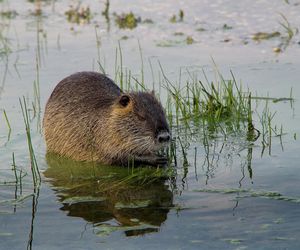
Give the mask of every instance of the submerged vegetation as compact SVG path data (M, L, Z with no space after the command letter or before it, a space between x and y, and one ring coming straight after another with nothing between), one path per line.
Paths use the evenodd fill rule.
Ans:
M132 12L129 13L123 13L120 15L119 15L115 13L114 12L115 20L116 23L120 29L126 29L124 28L132 29L136 28L138 24L139 23L141 22L141 18L140 17L136 17Z
M192 36L187 36L186 39L186 43L189 44L193 44L195 41Z
M298 32L298 28L292 26L285 15L279 13L282 20L283 21L279 21L280 26L283 28L283 32L276 31L272 32L258 32L252 35L252 39L255 41L270 40L268 39L278 38L280 42L279 45L273 48L273 51L277 53L282 52L289 46L291 42L294 37Z
M70 6L70 8L69 10L65 12L66 17L69 22L79 24L83 24L90 23L92 16L89 6L81 6L79 3L76 7Z
M252 39L256 41L267 40L273 38L278 37L282 34L279 33L281 32L275 31L270 33L264 32L260 32L253 34Z
M184 12L183 10L179 10L178 16L176 16L175 14L168 20L172 23L181 22L183 22L184 18Z
M109 8L110 4L109 0L106 0L105 4L105 8L103 12L102 10L102 14L106 19L108 22L109 20Z
M2 18L6 18L10 19L14 18L18 15L16 11L12 10L8 10L6 11L2 11L1 10L0 15Z

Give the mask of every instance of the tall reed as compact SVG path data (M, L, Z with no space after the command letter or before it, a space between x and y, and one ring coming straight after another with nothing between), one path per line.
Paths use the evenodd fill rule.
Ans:
M27 105L24 95L23 98L19 98L20 107L21 107L26 134L27 138L27 142L28 146L30 159L31 165L31 169L33 181L35 187L40 185L41 180L41 176L40 173L35 154L32 142L31 130L30 125L29 113L28 112Z

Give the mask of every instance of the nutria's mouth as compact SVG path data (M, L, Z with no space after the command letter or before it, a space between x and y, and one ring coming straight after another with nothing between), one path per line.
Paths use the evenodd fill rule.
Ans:
M158 153L166 151L170 144L169 140L168 142L158 143L155 144L154 149L155 152L160 152Z
M165 147L164 147L160 149L157 151L156 151L155 155L159 157L167 157L167 150L168 150L167 146Z

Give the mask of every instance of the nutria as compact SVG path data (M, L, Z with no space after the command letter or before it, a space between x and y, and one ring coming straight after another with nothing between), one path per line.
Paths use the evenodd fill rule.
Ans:
M102 74L94 72L80 72L67 77L58 83L51 95L46 105L43 123L45 138L48 152L52 152L69 157L78 161L94 161L106 164L127 165L129 161L135 160L134 163L156 165L165 165L167 158L160 156L156 153L170 141L170 133L163 109L160 103L155 97L153 92L133 92L125 93L110 79Z

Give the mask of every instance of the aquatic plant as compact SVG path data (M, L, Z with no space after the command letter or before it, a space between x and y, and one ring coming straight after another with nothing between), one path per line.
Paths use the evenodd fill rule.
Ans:
M233 27L225 23L222 27L223 30L229 30L233 29Z
M141 22L141 18L139 17L137 17L131 12L127 13L123 13L119 15L115 13L114 14L115 18L115 22L121 30L122 29L126 29L124 28L132 29L136 28L138 24L139 23Z
M271 33L265 32L258 32L252 35L252 39L256 41L267 40L272 38L279 37L281 35L280 32L276 31L272 32L269 32Z
M281 52L285 50L289 45L294 36L299 32L298 28L291 25L286 16L281 13L279 13L282 19L282 21L279 21L279 23L282 27L286 33L286 35L281 38L282 42L277 46L279 47L274 48L275 50L273 51L277 52Z
M81 24L90 23L92 16L89 6L84 7L79 4L74 8L73 6L70 6L70 9L65 12L66 17L67 15L67 20L72 23Z
M182 22L184 18L184 11L181 9L180 9L177 17L175 14L173 15L172 16L169 20L169 22L174 23L178 22Z
M186 42L189 46L189 44L193 44L195 41L192 36L187 36L186 38Z
M41 179L41 177L39 169L34 150L32 142L31 131L30 125L30 121L27 107L27 103L24 96L23 95L23 99L19 98L19 102L21 109L23 117L23 119L25 127L26 134L28 147L31 165L31 168L33 183L35 187L40 185Z
M3 18L11 19L16 17L18 14L15 10L5 10L7 11L2 11L0 12L0 16Z
M258 32L252 35L252 39L255 41L259 41L272 39L275 38L279 38L280 42L278 46L274 47L273 50L275 53L279 53L284 51L289 45L294 36L298 33L298 28L293 27L288 20L286 16L281 13L279 13L280 16L282 20L278 22L282 28L283 28L284 32L275 31L271 32Z
M109 0L106 0L105 4L105 8L103 12L102 10L102 14L106 19L108 22L109 20L109 10L110 4Z
M191 75L189 71L191 81L188 81L184 87L176 86L169 81L160 64L160 67L166 82L164 86L170 94L170 98L168 100L167 107L173 107L173 109L168 111L169 113L174 112L175 122L178 127L181 123L188 127L192 124L203 124L210 132L220 132L225 136L229 133L239 132L243 127L244 129L248 128L248 124L252 122L249 113L253 112L250 109L251 104L249 92L243 92L242 86L238 86L233 74L231 80L225 80L218 70L217 73L219 78L219 82L209 82L204 71L203 73L207 81L206 84Z

